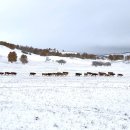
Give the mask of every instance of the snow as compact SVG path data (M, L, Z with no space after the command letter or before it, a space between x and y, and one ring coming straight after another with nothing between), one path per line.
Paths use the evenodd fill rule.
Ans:
M10 71L17 72L17 76L0 76L0 130L129 130L130 128L130 68L129 64L125 64L121 62L112 63L112 66L106 67L97 67L91 66L92 60L84 60L76 58L71 59L71 58L54 57L54 56L48 57L52 61L45 62L46 57L43 57L35 55L28 55L29 63L25 65L21 64L19 61L16 63L7 63L7 55L11 50L5 47L0 46L0 72ZM110 77L89 77L91 76L85 77L83 76L79 77L75 77L75 72L83 72L81 73L88 72L105 72L112 71L116 73L121 73L125 75L122 77L116 77L118 76ZM60 71L68 71L69 75L65 77L51 77L41 76L42 72L58 72ZM63 65L60 65L54 61L59 59L63 59L67 61L67 63ZM29 76L29 72L37 72L36 76ZM15 49L19 57L22 53Z
M77 52L67 51L63 51L60 53L65 54L79 54Z

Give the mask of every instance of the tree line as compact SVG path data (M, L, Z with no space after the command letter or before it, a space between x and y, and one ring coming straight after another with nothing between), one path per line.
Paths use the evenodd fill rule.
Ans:
M25 54L30 54L31 56L31 53L36 54L42 56L53 56L68 57L73 57L87 59L97 59L98 57L98 56L94 54L90 54L84 53L83 54L79 53L69 53L69 54L67 53L63 54L56 49L55 48L53 49L49 48L45 49L41 49L27 46L17 45L9 43L2 41L0 41L0 45L6 46L7 47L13 50L16 49L21 50L21 52Z
M16 49L21 50L21 51L24 55L28 54L31 55L32 53L35 54L42 56L53 56L68 57L73 57L85 59L100 59L102 58L98 55L85 53L65 53L63 54L56 49L55 48L53 49L49 48L45 49L41 49L27 46L17 45L9 43L2 41L0 41L0 45L6 46L7 47L13 50ZM106 56L106 58L112 61L121 60L130 60L130 55L127 56L114 54L113 55L109 54L111 55ZM23 56L22 59L25 59L25 56Z

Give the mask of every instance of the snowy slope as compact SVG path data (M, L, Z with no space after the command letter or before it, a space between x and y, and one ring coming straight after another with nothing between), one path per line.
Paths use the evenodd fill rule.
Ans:
M22 54L25 54L23 53L19 50L15 49L13 50L1 45L0 46L0 56L2 59L0 60L4 59L6 62L8 60L7 57L9 53L10 52L15 51L17 54L18 58L19 59ZM45 60L45 57L41 57L37 55L33 54L29 55L30 54L26 54L28 58L29 61L41 61ZM18 60L18 61L19 61L20 60Z
M10 71L17 72L17 76L10 76L0 75L0 130L130 130L130 69L130 65L119 62L113 63L112 66L106 67L95 67L91 66L92 60L84 60L76 58L66 58L51 56L49 57L50 61L46 63L46 57L43 57L32 54L33 55L28 55L29 63L25 65L21 64L19 61L15 63L7 63L7 55L11 50L5 47L0 46L0 72ZM88 72L98 72L100 71L105 72L112 71L116 73L122 73L125 75L122 77L116 77L118 76L110 77L90 77L92 76L85 77L83 76L79 77L75 77L75 72L83 72L81 73ZM58 72L60 71L68 71L69 75L65 77L45 77L40 74L43 72ZM64 59L68 62L64 65L60 65L54 61ZM37 72L36 76L29 76L29 72ZM19 58L21 54L22 54L20 50L15 50Z
M68 58L64 57L54 56L50 56L44 57L46 56L41 56L33 54L29 55L30 54L26 54L28 58L29 62L35 62L33 63L38 62L45 62L47 57L50 59L50 62L55 62L57 60L63 59L67 61L67 63L83 64L87 63L91 64L91 60L86 60L88 61L77 58L70 58L66 57ZM0 45L0 60L1 62L5 62L6 61L7 62L8 61L7 57L9 53L10 52L15 51L17 54L18 58L16 59L18 59L17 63L19 63L19 59L20 57L23 53L19 50L16 49L12 50L4 46Z

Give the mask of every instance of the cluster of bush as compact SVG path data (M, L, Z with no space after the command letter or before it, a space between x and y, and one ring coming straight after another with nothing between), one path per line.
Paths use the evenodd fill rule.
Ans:
M112 61L122 60L123 62L123 60L126 61L130 61L130 55L125 55L127 56L121 55L110 55L109 54L108 59Z
M126 55L128 56L125 56L125 61L130 61L130 55Z
M92 66L97 66L95 67L100 66L111 66L111 63L109 62L105 62L97 61L93 61L92 64Z
M11 52L9 52L8 57L8 61L12 63L17 61L17 55L15 51ZM22 54L19 60L20 60L22 64L24 64L28 63L28 59L26 55Z
M112 61L120 60L124 60L124 55L110 55L109 54L108 59Z
M65 60L61 59L62 60L57 60L56 62L62 65L63 64L67 63L66 62Z

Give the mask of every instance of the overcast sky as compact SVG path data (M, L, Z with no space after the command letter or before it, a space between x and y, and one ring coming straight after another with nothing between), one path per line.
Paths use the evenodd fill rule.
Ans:
M80 52L84 51L93 52L93 51L97 52L101 52L102 48L104 48L103 50L105 53L105 48L109 49L115 48L115 51L120 50L127 51L130 46L130 0L0 0L0 40L10 42L16 44L26 45L41 48L56 48L61 50L80 51Z

